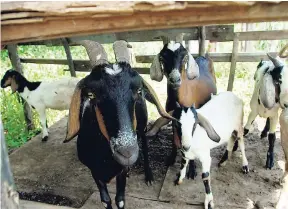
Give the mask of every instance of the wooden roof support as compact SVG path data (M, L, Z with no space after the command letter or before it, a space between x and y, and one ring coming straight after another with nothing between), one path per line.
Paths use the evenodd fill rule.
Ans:
M238 54L239 38L239 34L237 33L235 33L233 44L232 54L231 61L230 69L229 78L228 84L227 91L232 91L233 89L234 80L235 76L236 66Z
M42 40L53 39L61 37L67 37L94 34L100 34L116 32L172 28L179 28L217 24L223 24L243 22L288 21L288 2L265 2L261 1L253 2L234 2L230 1L224 2L212 2L208 1L198 2L181 2L175 1L163 2L147 1L143 2L137 1L133 2L116 2L112 4L109 2L63 2L53 5L47 3L31 2L8 2L2 3L2 16L6 15L2 22L1 38L3 44L15 43ZM31 14L18 15L17 20L13 19L12 13L26 12L31 10ZM6 17L10 12L10 16Z
M70 73L72 77L76 77L76 74L74 64L70 50L70 48L67 40L65 39L67 38L61 38L61 41L64 47L67 58L67 60L69 67Z

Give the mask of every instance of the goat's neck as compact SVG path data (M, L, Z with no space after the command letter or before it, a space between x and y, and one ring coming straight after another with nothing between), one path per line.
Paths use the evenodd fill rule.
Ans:
M27 88L29 87L24 87L23 91L18 93L20 94L20 95L23 99L27 100L31 93L31 91Z

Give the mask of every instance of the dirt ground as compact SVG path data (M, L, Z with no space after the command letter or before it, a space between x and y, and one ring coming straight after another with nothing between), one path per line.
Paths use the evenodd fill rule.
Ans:
M65 118L50 127L49 141L45 143L41 142L41 136L36 137L22 147L10 154L10 161L15 180L21 199L38 201L58 205L76 207L82 207L85 203L97 189L88 169L77 160L76 143L75 139L69 143L63 144L62 142L65 136L67 118ZM272 208L278 198L280 188L279 179L282 175L281 165L282 167L284 158L279 138L279 127L277 131L277 140L275 144L275 167L271 170L266 170L264 167L268 145L267 139L260 139L257 123L262 130L264 119L257 119L253 128L246 139L246 152L250 168L250 172L247 176L241 173L241 164L240 151L236 152L232 160L224 167L219 168L216 166L225 150L225 146L219 147L211 151L213 161L211 169L212 187L216 208L243 208L247 209L254 208ZM195 180L185 180L183 184L179 186L174 186L173 182L180 167L178 163L168 169L165 165L165 161L171 152L171 126L169 125L161 129L157 137L149 140L151 166L154 173L155 181L153 185L149 187L144 184L143 159L141 155L137 163L131 170L126 192L126 197L150 201L147 208L160 203L171 204L169 208L178 208L178 204L183 204L187 207L195 208L195 205L203 205L204 197L204 187L201 178L201 165L197 161L197 171L198 175ZM115 182L112 182L109 188L112 200L114 199L115 191ZM146 208L144 202L140 208Z

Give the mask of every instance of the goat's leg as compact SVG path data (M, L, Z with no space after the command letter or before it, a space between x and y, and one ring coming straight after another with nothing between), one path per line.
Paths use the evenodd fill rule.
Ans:
M270 126L270 119L268 118L267 117L266 122L264 129L262 130L261 135L260 134L261 139L267 137L267 134L269 130Z
M210 153L209 151L205 153L200 153L203 155L199 157L200 162L201 160L202 166L202 179L204 184L205 190L205 201L204 206L205 204L205 209L213 209L214 207L213 196L211 188L210 174L211 160Z
M126 180L127 173L124 169L124 171L116 177L116 188L117 190L115 200L116 204L118 208L119 209L124 209L125 201L125 196Z
M266 169L272 169L272 168L274 165L274 146L276 138L276 137L275 133L278 120L278 113L272 117L270 117L270 127L268 136L269 146L267 153L266 165Z
M100 193L101 203L102 201L103 206L107 209L112 209L112 202L110 197L108 191L106 183L104 183L96 178L96 177L93 173L92 171L92 175L97 185L98 189Z
M235 139L234 132L233 132L229 140L228 141L226 150L218 164L219 168L221 166L225 166L228 159L231 159L233 148L235 141Z
M149 185L149 184L151 185L154 180L153 174L150 166L148 154L148 142L145 135L145 132L141 132L143 133L140 133L140 135L142 142L142 150L144 158L144 164L145 180L146 184Z
M244 127L244 136L248 134L252 124L257 116L258 115L256 111L252 110L249 115L248 118L246 125Z
M239 146L241 151L242 157L242 172L245 174L249 173L248 161L246 157L245 145L243 136L239 136Z
M196 168L195 160L195 156L194 154L190 154L189 158L190 158L189 164L188 173L186 174L188 179L192 179L194 180L197 175Z
M47 119L46 118L46 112L45 108L38 108L36 109L39 114L41 126L42 126L42 141L47 141L48 139L48 130L46 126Z
M182 156L180 169L180 173L178 175L177 179L174 181L175 185L180 185L183 181L184 177L185 178L187 167L189 161L190 160L185 157L185 153L183 153Z

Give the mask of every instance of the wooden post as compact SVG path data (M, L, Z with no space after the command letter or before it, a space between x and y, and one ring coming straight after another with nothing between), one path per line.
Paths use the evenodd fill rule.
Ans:
M64 47L67 58L69 68L71 76L74 77L76 77L76 74L74 64L71 53L70 48L68 42L66 38L61 38L61 41Z
M239 38L239 34L237 33L234 34L233 46L231 60L230 71L228 85L227 91L231 91L233 90L233 86L235 74L236 66L236 62L238 54Z
M1 118L0 116L0 125L1 153L1 202L1 208L10 209L18 209L19 207L19 196L17 192L15 187L12 173L10 167L9 158L8 154L4 137L4 130Z
M8 52L10 60L14 69L15 70L21 74L23 74L22 68L21 64L20 59L17 52L17 45L15 44L9 44L11 45L7 45ZM34 128L34 126L32 118L32 112L30 107L26 101L25 101L21 98L22 103L24 108L24 113L27 129L28 130L33 130Z
M205 45L206 35L205 26L201 26L203 27L199 27L199 39L198 37L199 41L199 56L205 56Z

